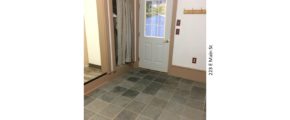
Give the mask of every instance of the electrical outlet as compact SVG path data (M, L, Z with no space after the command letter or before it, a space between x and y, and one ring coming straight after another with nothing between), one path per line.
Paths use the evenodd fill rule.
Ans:
M192 63L196 64L197 60L197 58L193 57L192 59Z

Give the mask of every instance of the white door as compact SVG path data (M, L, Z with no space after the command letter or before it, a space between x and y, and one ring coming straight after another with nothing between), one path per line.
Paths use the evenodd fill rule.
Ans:
M159 71L166 72L168 71L169 49L169 41L171 27L172 7L172 0L140 0L139 29L140 33L139 44L139 55L140 59L139 64L140 67Z

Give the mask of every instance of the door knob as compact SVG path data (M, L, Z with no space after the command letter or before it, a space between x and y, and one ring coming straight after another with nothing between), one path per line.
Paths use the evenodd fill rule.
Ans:
M164 40L163 43L169 43L169 40Z

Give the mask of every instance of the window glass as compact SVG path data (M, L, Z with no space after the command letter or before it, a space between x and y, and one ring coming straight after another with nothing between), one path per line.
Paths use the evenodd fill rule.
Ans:
M165 31L165 27L166 9L166 0L147 0L145 5L146 10L145 17L145 37L153 37L164 38Z

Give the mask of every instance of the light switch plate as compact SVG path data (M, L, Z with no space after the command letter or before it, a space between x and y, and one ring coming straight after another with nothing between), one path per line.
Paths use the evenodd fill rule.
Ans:
M178 18L176 25L176 26L180 26L181 22L180 18L179 20Z
M197 60L197 58L193 57L192 59L192 63L196 64Z
M176 29L176 35L179 35L180 31L180 29Z

